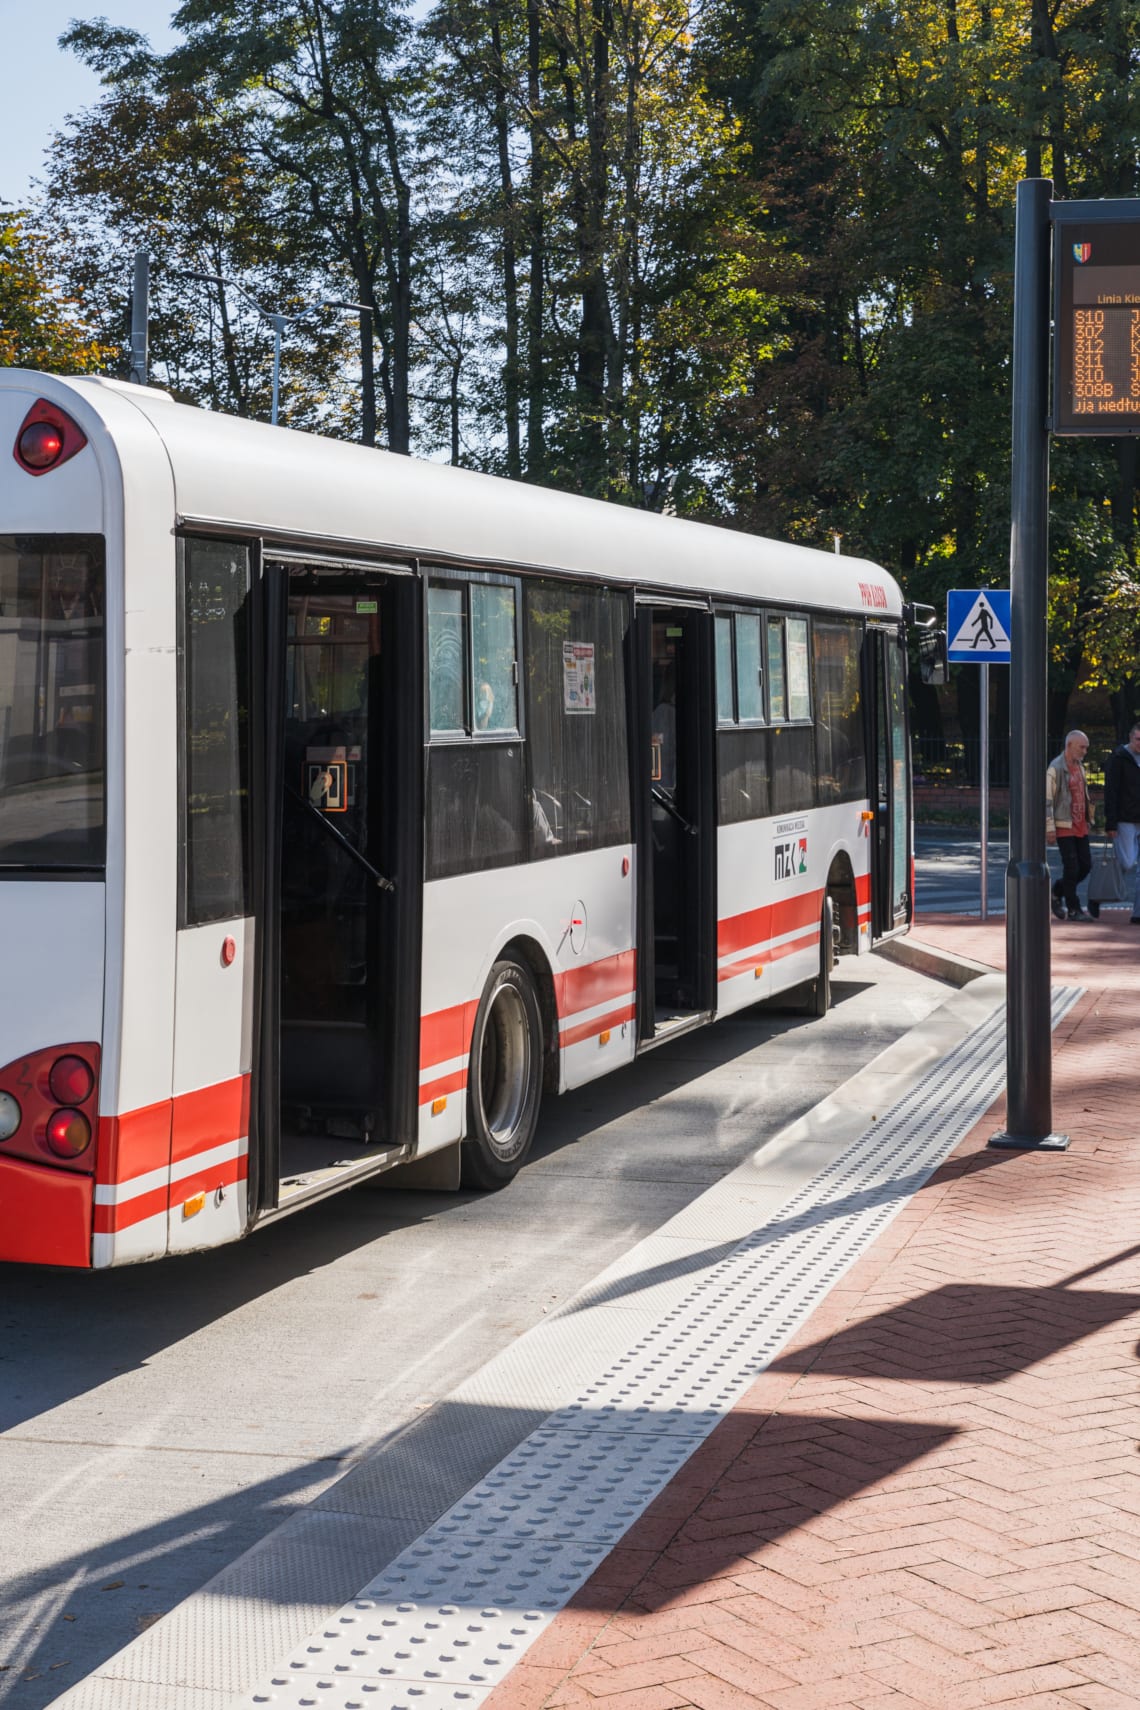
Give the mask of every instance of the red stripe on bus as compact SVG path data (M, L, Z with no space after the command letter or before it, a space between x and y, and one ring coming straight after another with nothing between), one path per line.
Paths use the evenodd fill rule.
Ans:
M803 950L813 949L818 945L820 936L818 926L813 925L811 930L805 930L801 936L789 942L763 949L718 969L718 983L752 971L759 966L765 966Z
M562 1030L560 1037L560 1046L567 1047L596 1036L607 1029L620 1025L633 1019L635 1014L635 1005L631 1002L604 1015Z
M754 971L756 967L768 965L770 959L767 950L753 954L718 970L718 983L735 978L742 974ZM758 988L758 996L764 995L762 988Z
M165 1183L160 1186L139 1194L120 1204L96 1204L94 1208L94 1229L96 1233L109 1234L117 1232L154 1216L165 1216L168 1210L169 1187Z
M477 1001L468 1001L422 1017L420 1032L420 1069L468 1055L477 1006Z
M191 1173L168 1185L164 1184L117 1204L96 1204L94 1210L94 1228L96 1233L116 1233L155 1216L165 1216L168 1210L176 1210L197 1193L210 1192L246 1179L248 1172L248 1156L243 1154Z
M0 1260L16 1263L28 1263L87 1268L91 1266L91 1215L93 1183L90 1175L10 1158L0 1159Z
M560 1017L568 1017L606 1001L626 996L633 988L636 977L636 952L632 949L559 973L554 978L557 1011ZM420 1033L420 1070L468 1055L478 1006L478 1000L469 1000L422 1017ZM425 1088L421 1087L421 1103L425 1101Z
M200 1153L249 1134L250 1077L245 1074L222 1083L188 1092L175 1098L113 1116L99 1117L97 1140L97 1178L102 1184L117 1185Z
M769 953L772 960L777 960L804 950L814 949L818 944L821 937L817 925L812 932L796 940L772 947Z
M857 902L861 904L869 904L871 899L871 877L869 872L856 876L855 883Z
M185 1161L216 1146L249 1135L250 1076L243 1075L224 1082L179 1095L174 1099L171 1144L171 1162Z
M115 1116L101 1116L98 1123L96 1177L103 1184L116 1184L158 1168L165 1168L169 1165L172 1116L172 1100L167 1100Z
M634 989L636 978L636 950L630 949L579 967L568 969L555 976L556 1005L560 1017L568 1017L601 1003L625 996Z
M170 1190L170 1209L175 1212L188 1200L192 1199L197 1193L214 1191L220 1187L232 1185L247 1178L248 1172L248 1154L242 1154L194 1172L171 1183Z
M718 956L729 955L809 925L818 925L824 894L823 888L773 903L718 921Z
M421 1106L437 1098L465 1088L467 1083L467 1070L464 1068L430 1082L420 1085L419 1100Z

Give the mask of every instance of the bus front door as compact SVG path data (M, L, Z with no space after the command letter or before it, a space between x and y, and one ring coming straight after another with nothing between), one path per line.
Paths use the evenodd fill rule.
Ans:
M898 631L871 627L867 635L867 705L870 716L868 751L873 757L870 782L873 816L871 827L871 870L872 940L877 940L905 928L912 916L911 871L910 775L907 718L907 683L905 642Z
M639 604L637 629L640 754L635 776L640 777L638 952L639 1043L644 1047L658 1042L687 1023L707 1017L715 1007L716 971L714 714L712 696L712 618L706 609Z
M420 948L422 692L417 627L418 584L413 577L374 569L271 562L266 565L269 658L282 662L275 688L282 699L269 771L276 780L275 874L276 963L264 985L275 1001L280 1181L321 1170L336 1161L389 1154L415 1136Z

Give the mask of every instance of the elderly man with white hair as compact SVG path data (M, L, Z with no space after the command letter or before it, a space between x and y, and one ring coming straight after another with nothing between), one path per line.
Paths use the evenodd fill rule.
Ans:
M1093 815L1083 761L1090 745L1084 732L1073 730L1066 737L1063 751L1049 763L1046 774L1047 842L1058 846L1062 862L1062 877L1052 885L1052 910L1056 918L1081 921L1092 918L1080 906L1078 886L1091 870L1090 833Z

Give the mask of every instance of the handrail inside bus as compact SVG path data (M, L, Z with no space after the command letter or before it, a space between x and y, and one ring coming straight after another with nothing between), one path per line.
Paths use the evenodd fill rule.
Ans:
M376 869L320 810L292 786L286 784L287 793L316 820L329 835L340 845L353 861L367 873L381 890L395 892L396 883Z
M683 815L667 792L659 786L653 785L650 792L652 799L690 835L697 836L697 828Z

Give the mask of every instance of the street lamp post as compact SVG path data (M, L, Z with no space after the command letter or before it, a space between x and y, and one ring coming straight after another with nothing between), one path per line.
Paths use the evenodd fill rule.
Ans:
M267 311L236 282L224 276L184 270L180 276L194 281L228 287L236 291L262 319L268 322L274 329L274 352L272 374L271 425L277 425L279 417L280 375L283 338L286 326L323 310L337 310L372 317L371 306L339 300L329 300L307 306L293 315Z

